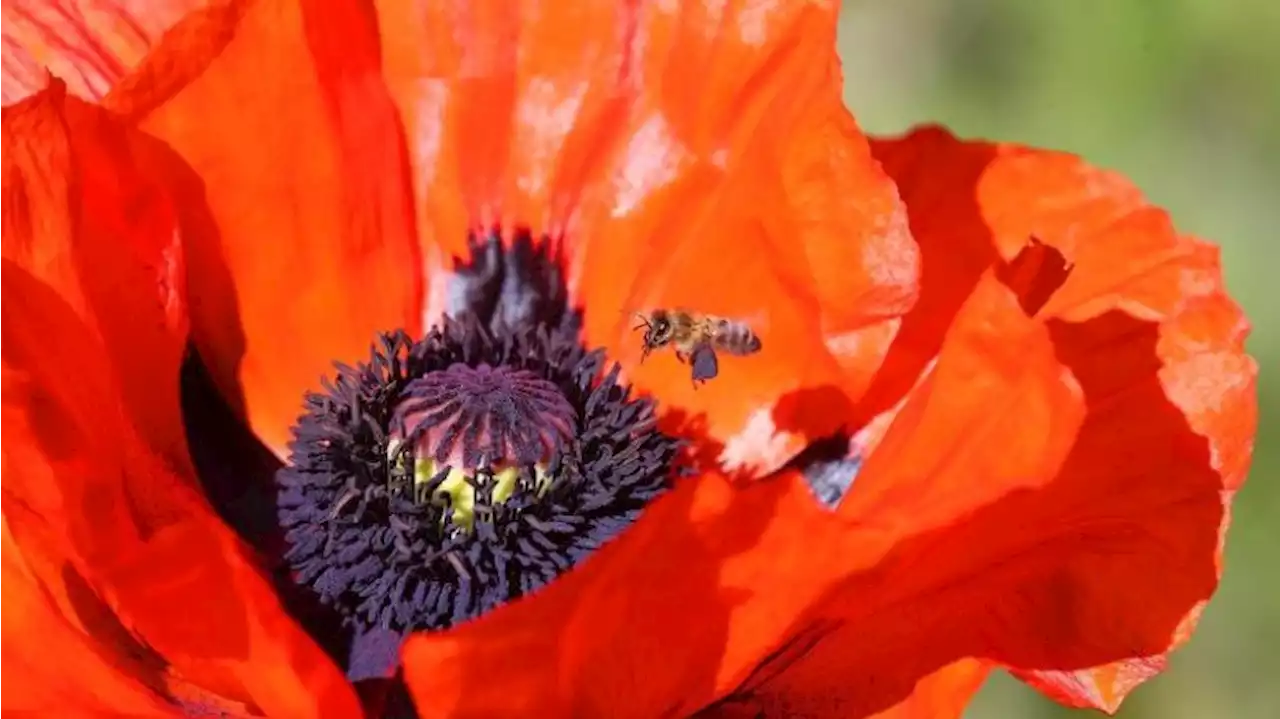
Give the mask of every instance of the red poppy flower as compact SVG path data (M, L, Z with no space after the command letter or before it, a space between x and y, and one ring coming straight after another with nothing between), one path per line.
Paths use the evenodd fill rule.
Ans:
M219 4L184 17L141 59L111 55L121 79L94 105L54 78L3 111L4 709L143 715L214 712L285 717L387 715L406 708L388 678L400 672L420 716L957 716L991 668L1005 668L1064 704L1112 709L1187 638L1218 580L1227 504L1247 473L1255 422L1255 365L1242 348L1248 324L1223 290L1216 249L1178 231L1128 183L1066 154L958 139L935 127L869 142L841 104L833 4L424 3L262 0ZM630 313L674 306L749 321L764 347L749 358L723 357L716 379L695 390L688 366L661 352L643 364ZM21 50L63 75L91 68L107 44L89 14L42 20L21 37L5 7L6 103Z

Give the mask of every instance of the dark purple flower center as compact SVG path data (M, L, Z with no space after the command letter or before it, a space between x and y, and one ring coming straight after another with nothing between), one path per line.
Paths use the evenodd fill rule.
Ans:
M305 398L304 413L294 428L289 463L277 473L277 508L293 578L337 611L356 633L394 647L385 637L414 630L445 628L478 615L549 582L627 527L667 485L678 442L657 431L652 407L619 384L617 366L606 372L604 355L580 345L576 313L540 311L526 282L503 282L514 274L499 270L480 273L485 279L462 289L483 312L463 310L416 341L400 331L381 335L366 363L339 367L335 376ZM501 287L494 302L484 298L495 282Z
M544 460L572 437L577 414L557 385L529 371L506 366L492 367L484 363L478 367L458 363L410 382L404 393L406 398L395 411L393 430L396 440L413 439L415 455L455 466L477 467L501 460L526 466Z

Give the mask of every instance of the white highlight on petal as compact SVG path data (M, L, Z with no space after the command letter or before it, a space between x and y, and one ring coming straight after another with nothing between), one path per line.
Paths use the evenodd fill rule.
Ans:
M727 0L703 0L702 4L706 17L702 28L704 36L713 40L717 39L719 35L724 32L722 24L725 9L727 6Z
M421 79L414 83L412 103L417 107L413 127L409 128L408 149L413 158L413 166L419 174L412 179L420 197L426 186L433 180L442 141L442 130L444 126L448 97L448 88L445 81L440 79Z
M874 350L883 355L896 336L902 324L902 317L895 317L879 323L838 334L824 336L824 346L838 360L846 358L857 358L863 355L863 349L872 350L873 347L867 346L874 342Z
M179 280L182 276L184 258L181 250L182 246L182 232L175 228L172 234L173 240L162 248L160 258L162 270L158 277L161 284L162 297L161 301L167 318L171 321L178 317L183 327L187 325L186 313L182 311L181 307L183 296Z
M553 170L566 138L573 127L587 91L587 82L575 83L567 89L560 88L549 78L535 77L530 80L516 106L516 135L514 142L530 160L527 166L519 168L520 174L516 181L519 188L527 194L534 195L543 191Z
M427 288L422 317L422 328L428 328L440 323L449 308L456 301L451 296L451 289L455 291L460 283L452 281L452 272L445 269L444 258L438 247L430 245L423 258L425 280Z
M1161 384L1171 402L1186 414L1193 430L1209 440L1210 466L1219 471L1224 470L1222 450L1205 418L1218 417L1232 410L1231 405L1237 404L1248 389L1256 373L1256 368L1251 359L1230 352L1201 352L1164 367L1158 372Z
M772 407L762 407L752 413L741 431L726 442L719 459L723 467L729 471L760 469L772 470L784 464L792 456L793 435L787 432L779 431L772 420Z
M898 202L893 213L889 217L878 222L874 232L863 240L862 247L863 261L871 279L879 285L909 287L914 285L919 275L921 259L917 246L911 234L905 203Z
M750 0L738 15L738 34L743 43L753 46L763 46L768 39L770 14L785 6L785 3L781 3L776 0Z
M615 200L611 213L613 217L623 217L630 213L653 191L673 181L677 177L679 165L685 162L690 153L672 134L670 126L661 114L655 112L631 137L614 180Z

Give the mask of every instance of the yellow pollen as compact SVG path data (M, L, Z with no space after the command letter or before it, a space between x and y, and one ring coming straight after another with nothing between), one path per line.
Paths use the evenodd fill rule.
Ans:
M468 473L462 469L450 467L446 476L432 495L431 501L438 506L451 508L449 518L456 527L468 532L473 529L475 514L475 489L468 480ZM519 478L518 467L507 466L493 473L492 499L495 504L502 504L514 494ZM431 457L414 459L413 486L413 497L421 497L433 478L444 468ZM400 452L402 441L393 439L388 445L388 457L391 461L389 470L392 478L406 478L406 453ZM542 496L549 487L552 479L544 463L538 463L533 466L538 496Z

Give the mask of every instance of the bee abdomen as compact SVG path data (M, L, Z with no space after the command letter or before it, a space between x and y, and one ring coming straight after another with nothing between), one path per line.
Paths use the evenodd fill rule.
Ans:
M727 323L720 328L718 339L720 348L731 354L740 355L749 355L760 351L762 344L758 336L747 326L737 323Z

